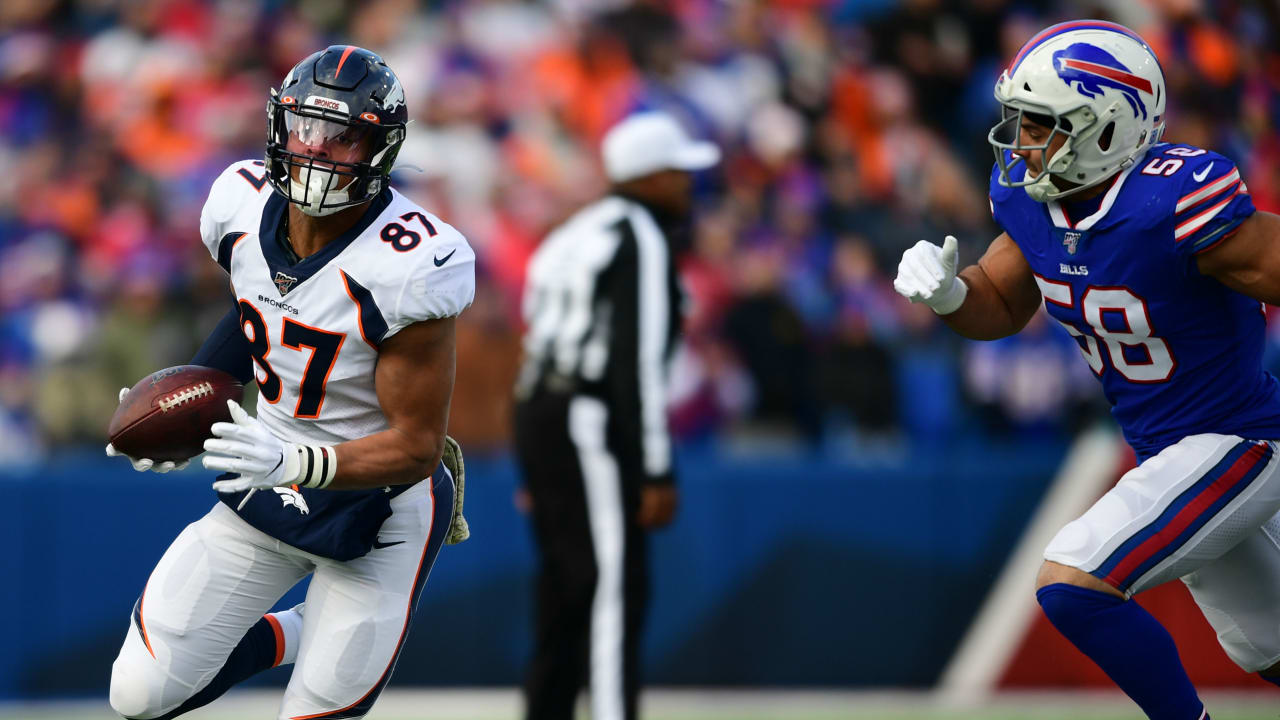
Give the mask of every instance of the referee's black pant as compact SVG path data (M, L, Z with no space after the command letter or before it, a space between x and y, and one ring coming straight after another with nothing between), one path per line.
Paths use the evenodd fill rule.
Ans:
M516 451L532 502L532 520L540 558L535 646L525 685L527 720L573 720L576 698L585 681L589 685L592 720L637 720L639 635L647 602L648 586L645 535L636 522L640 490L633 461L620 454L616 430L605 402L588 395L541 391L515 406Z

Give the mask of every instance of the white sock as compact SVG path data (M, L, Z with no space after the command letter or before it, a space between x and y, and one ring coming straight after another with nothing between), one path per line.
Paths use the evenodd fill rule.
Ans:
M274 619L279 626L284 639L284 649L278 665L285 665L292 664L296 661L303 623L304 604L300 604L291 609L267 614L270 619Z

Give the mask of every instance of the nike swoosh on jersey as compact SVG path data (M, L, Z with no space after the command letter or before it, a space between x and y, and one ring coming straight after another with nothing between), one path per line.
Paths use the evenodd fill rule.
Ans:
M433 260L436 267L439 267L446 263L456 252L456 248L448 254L442 258L433 256Z
M379 549L388 547L404 543L405 541L382 542L375 539L373 546L374 549Z
M1207 176L1214 164L1214 162L1212 162L1201 171L1197 173L1193 173L1193 179L1197 182L1202 182Z

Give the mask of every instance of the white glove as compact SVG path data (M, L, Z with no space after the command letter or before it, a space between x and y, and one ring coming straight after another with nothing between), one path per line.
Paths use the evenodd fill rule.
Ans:
M182 470L189 464L189 459L180 462L168 461L157 463L147 458L132 458L116 450L110 442L105 449L107 457L126 457L130 462L134 470L141 472L150 470L159 473L166 473L172 470ZM118 396L118 403L123 401L130 389L126 387L120 390Z
M967 291L967 285L956 276L957 256L957 239L949 234L941 247L927 241L922 240L904 252L898 268L898 274L894 282L894 288L901 295L913 303L923 302L940 315L946 315L956 311L963 304Z
M219 492L232 493L250 489L261 489L294 484L299 474L298 453L293 443L287 443L279 439L256 418L251 416L235 401L229 400L228 404L233 422L217 422L210 427L213 437L205 441L204 447L208 454L201 460L206 469L240 474L238 478L215 481L212 487Z

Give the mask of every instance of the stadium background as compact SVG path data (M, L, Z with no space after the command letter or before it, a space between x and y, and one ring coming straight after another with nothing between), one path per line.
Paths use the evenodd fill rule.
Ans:
M99 454L117 389L158 368L186 362L224 309L224 277L196 239L199 210L211 181L230 161L262 155L266 91L300 58L331 43L359 44L383 55L405 84L413 122L396 185L463 231L479 254L477 300L459 322L459 369L450 429L467 450L472 541L441 554L394 684L508 686L517 682L529 647L531 558L528 524L511 502L518 482L509 453L509 390L518 358L518 303L524 263L546 229L604 187L594 150L605 128L628 112L662 107L726 149L724 166L698 179L698 212L681 268L691 302L686 345L675 362L672 415L679 446L682 509L676 526L654 537L655 605L645 651L648 678L663 685L933 688L1081 428L1107 421L1099 391L1069 338L1038 316L1020 336L995 343L966 343L891 291L898 254L916 240L956 233L970 262L995 234L984 198L991 157L984 137L997 115L990 87L1006 61L1037 28L1062 19L1100 16L1133 26L1156 47L1169 82L1169 139L1211 147L1237 159L1258 208L1280 211L1280 11L1274 2L923 0L433 2L6 0L0 7L0 531L1 701L101 696L136 593L170 538L214 501L204 472L143 476ZM1034 626L1027 638L1053 650L1018 654L1014 685L1098 683L1071 652ZM1195 611L1170 594L1166 613L1209 681L1249 685L1227 667ZM1273 323L1269 357L1280 364L1280 325Z

